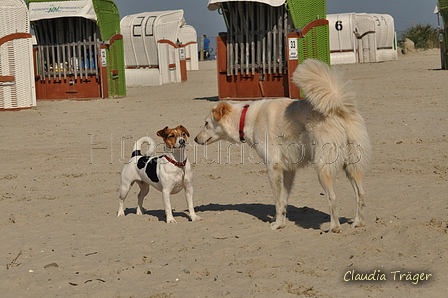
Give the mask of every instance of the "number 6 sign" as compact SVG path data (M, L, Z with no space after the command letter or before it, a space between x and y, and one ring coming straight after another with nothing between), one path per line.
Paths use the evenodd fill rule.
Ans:
M341 31L343 28L342 21L339 20L335 22L335 28L337 31Z

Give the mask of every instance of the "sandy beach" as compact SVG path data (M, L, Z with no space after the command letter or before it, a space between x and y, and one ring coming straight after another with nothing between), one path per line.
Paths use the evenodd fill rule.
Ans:
M11 297L287 297L444 297L448 290L448 197L447 193L448 179L448 71L441 71L439 51L435 49L406 56L400 55L398 60L372 64L357 64L332 66L343 71L357 94L358 109L365 119L373 147L372 164L364 183L366 194L366 227L353 229L349 226L355 215L354 194L348 181L341 173L336 185L342 234L327 233L329 226L328 206L314 169L310 167L298 173L288 208L288 222L284 229L272 231L268 224L274 213L273 197L264 166L247 145L214 144L206 148L194 144L193 139L203 126L206 115L217 99L216 61L199 62L200 71L189 71L187 83L151 87L129 87L127 97L84 101L38 101L37 107L29 110L0 112L0 205L0 297ZM189 222L183 191L171 197L176 224L165 223L161 193L153 189L144 201L145 215L136 215L138 186L133 187L126 201L126 216L117 218L120 171L129 158L135 141L145 134L160 142L155 133L166 126L174 127L181 124L190 130L188 154L195 176L195 208L202 221Z

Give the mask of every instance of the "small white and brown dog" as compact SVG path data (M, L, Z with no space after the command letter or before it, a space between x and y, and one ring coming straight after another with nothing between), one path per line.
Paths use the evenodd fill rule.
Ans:
M154 140L147 136L141 138L136 142L129 162L124 167L121 174L121 178L118 216L124 216L124 202L131 187L136 181L140 188L138 199L137 215L143 214L143 200L148 193L151 186L162 192L163 201L167 223L177 223L173 216L170 200L170 194L176 194L184 188L191 221L197 221L202 219L194 212L193 199L193 174L191 165L185 155L187 139L190 136L188 131L184 126L180 125L173 129L167 127L157 132L158 136L163 138L165 145L165 154L157 157L150 157L156 152L156 147ZM145 142L149 146L148 150L144 155L141 153L142 147Z

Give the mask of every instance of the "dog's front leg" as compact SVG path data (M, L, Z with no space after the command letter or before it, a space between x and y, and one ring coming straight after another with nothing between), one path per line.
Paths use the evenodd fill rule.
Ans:
M173 216L172 211L172 209L170 201L170 193L171 193L170 189L168 189L164 188L162 191L162 197L165 211L166 217L166 222L169 223L176 223L176 221Z

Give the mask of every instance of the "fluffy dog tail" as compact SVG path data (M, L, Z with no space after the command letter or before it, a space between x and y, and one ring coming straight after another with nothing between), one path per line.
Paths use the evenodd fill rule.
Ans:
M316 59L307 59L295 69L292 80L298 87L302 89L312 107L317 111L327 116L338 114L340 117L347 113L351 114L356 111L354 101L355 93L347 91L347 84L349 83L342 80L342 74L332 71L328 65Z
M334 71L326 64L320 61L313 59L308 59L298 66L293 75L293 82L299 86L304 92L308 101L313 109L331 118L331 126L327 130L331 132L329 135L321 132L315 136L320 139L320 144L335 143L346 151L345 162L348 172L358 171L362 173L366 171L367 167L370 162L371 154L371 145L364 119L357 111L355 104L355 92L348 92L348 82L344 82L342 78L342 74ZM345 121L340 121L342 117Z
M142 145L146 143L150 146L144 155L147 156L151 156L156 150L156 145L153 139L147 136L145 136L136 141L132 154L132 157L136 156L140 156L144 154L141 153Z

